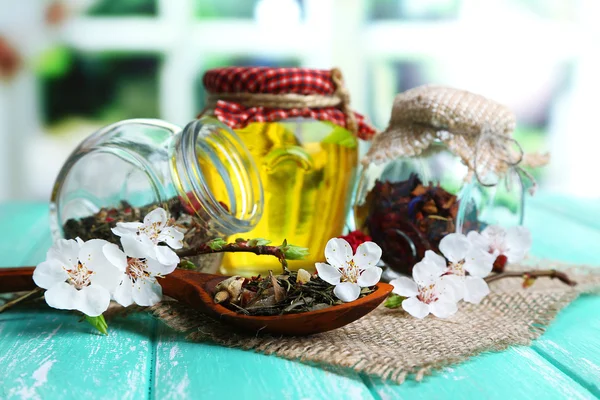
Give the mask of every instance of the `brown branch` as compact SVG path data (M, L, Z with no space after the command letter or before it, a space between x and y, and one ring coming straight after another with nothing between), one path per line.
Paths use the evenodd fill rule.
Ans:
M24 295L6 303L4 305L0 306L0 313L4 312L5 311L19 303L42 291L43 289L38 287L33 290L24 294Z
M570 279L566 273L553 270L541 270L535 271L529 271L519 272L515 271L507 272L503 272L484 278L484 280L488 283L501 279L514 277L525 278L529 277L531 278L548 277L553 279L557 279L566 284L570 286L574 286L578 283Z
M229 252L233 253L238 252L252 253L258 255L270 255L278 258L284 270L287 271L288 266L285 254L280 247L276 246L262 245L252 246L248 245L248 240L244 241L240 240L233 243L229 243L222 245L217 248L211 248L208 243L203 243L194 247L177 251L177 255L181 258L189 257L206 254Z

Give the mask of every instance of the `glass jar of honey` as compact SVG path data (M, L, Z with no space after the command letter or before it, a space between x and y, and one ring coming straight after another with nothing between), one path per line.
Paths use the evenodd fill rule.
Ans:
M456 232L466 234L471 231L480 231L489 225L513 226L522 224L525 196L529 180L522 166L531 165L534 158L524 154L511 136L515 123L515 116L507 108L481 96L461 90L436 86L423 86L399 94L396 98L389 127L376 137L363 162L364 166L354 206L356 227L366 232L383 250L382 260L396 272L410 274L414 265L423 258L426 250L438 251L438 245L445 235Z
M56 181L51 198L51 226L54 238L104 239L118 244L118 237L110 232L117 222L141 221L148 212L157 207L162 207L168 211L173 223L185 230L184 245L190 247L215 238L252 230L260 219L263 208L263 193L259 173L251 155L237 135L225 125L210 117L204 117L190 123L183 129L164 121L144 119L122 121L104 128L84 140L72 153L62 168ZM217 272L222 260L222 254L211 254L191 258L199 271L212 273Z
M297 68L231 67L207 71L203 80L208 93L207 106L203 114L213 116L232 128L247 148L258 168L264 192L264 206L262 218L252 230L229 238L265 238L278 245L285 239L295 245L308 248L310 255L304 260L290 261L290 268L314 271L315 262L323 261L324 247L329 239L342 234L350 206L358 160L358 138L369 139L375 132L363 118L348 108L348 97L338 70L317 70ZM225 255L221 271L226 274L254 275L281 268L277 260L246 253L232 253ZM226 187L219 188L219 178L215 177L216 194L226 195Z

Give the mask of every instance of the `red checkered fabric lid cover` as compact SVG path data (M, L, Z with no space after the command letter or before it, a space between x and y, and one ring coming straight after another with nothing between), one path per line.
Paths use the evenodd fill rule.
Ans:
M347 128L347 118L343 111L337 106L318 107L301 105L303 96L327 100L327 97L336 99L337 91L336 85L332 77L332 71L301 68L241 67L226 67L207 71L203 78L204 85L209 94L209 98L214 100L212 106L214 115L222 122L233 128L241 128L252 122L272 122L295 117L302 117L331 122ZM272 103L267 107L261 105L260 94L277 95L286 95L295 94L299 102L298 106L274 107ZM354 113L356 120L358 137L368 140L375 134L375 130L362 115ZM251 103L226 96L226 94L242 94L243 100L252 100Z

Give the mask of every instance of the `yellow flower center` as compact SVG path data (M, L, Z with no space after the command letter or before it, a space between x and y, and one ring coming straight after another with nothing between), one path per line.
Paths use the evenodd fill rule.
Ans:
M346 282L357 283L358 278L360 275L360 270L355 264L353 260L350 260L347 264L347 265L346 269L340 270L340 272L342 276L340 280L342 281L340 282Z
M147 270L147 265L145 259L132 258L128 258L127 261L126 274L130 277L133 282L135 282L140 278L146 278L150 277L150 273Z
M77 265L74 269L66 269L64 266L63 269L68 273L68 283L74 286L77 290L81 290L84 287L88 287L91 283L91 276L95 273L90 270L79 261Z

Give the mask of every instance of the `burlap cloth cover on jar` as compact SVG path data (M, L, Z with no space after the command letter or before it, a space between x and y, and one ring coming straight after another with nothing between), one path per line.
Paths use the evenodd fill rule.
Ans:
M371 163L379 163L405 156L416 156L422 153L436 141L442 142L467 165L470 174L464 179L469 180L474 173L479 182L486 185L485 177L491 173L497 177L504 175L510 167L515 167L527 175L535 183L529 174L520 167L536 168L548 164L549 154L524 153L518 143L511 137L516 124L515 115L509 108L483 96L466 91L443 86L425 85L404 92L396 96L389 125L386 130L375 136L368 152L362 161L364 165Z
M482 352L503 350L512 345L527 345L540 336L559 311L582 293L600 293L600 269L529 259L522 265L510 265L511 270L562 269L579 285L572 287L555 280L539 278L532 287L523 290L522 279L505 279L490 283L491 293L478 305L460 302L458 313L446 320L430 316L422 320L414 318L400 309L387 309L382 306L356 322L336 330L306 337L276 337L271 335L242 333L174 301L166 300L151 308L151 312L175 330L188 333L188 339L201 342L214 342L225 346L245 349L307 363L346 368L385 380L401 383L412 373L418 381L430 371L463 361ZM514 125L514 117L510 111L478 95L441 87L422 87L405 93L397 98L395 107L403 108L387 131L375 137L374 144L366 158L366 163L405 155L414 155L426 148L436 138L445 141L451 149L463 158L473 173L501 172L514 165L543 165L548 157L523 155L519 148L507 145Z

